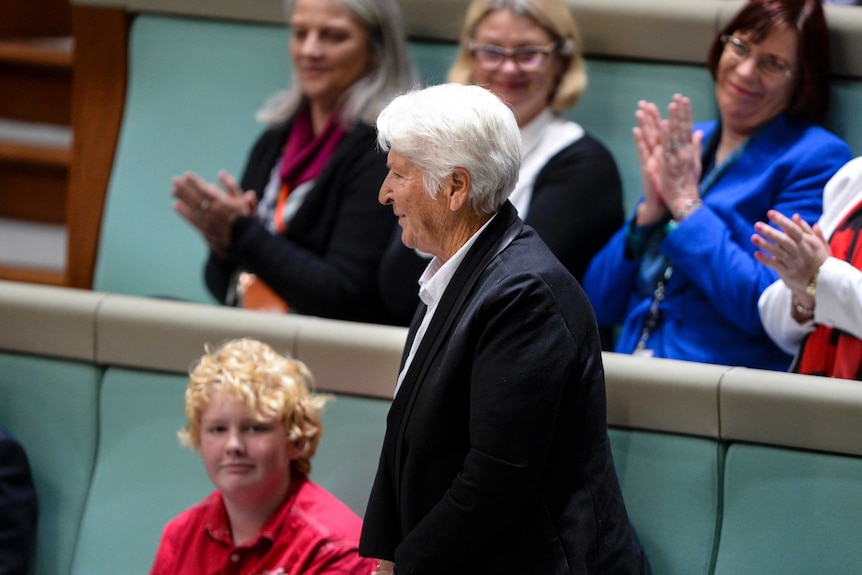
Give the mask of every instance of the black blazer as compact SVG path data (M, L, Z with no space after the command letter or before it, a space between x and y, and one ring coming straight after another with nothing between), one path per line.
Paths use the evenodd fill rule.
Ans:
M7 432L0 430L0 575L26 575L32 558L35 545L38 509L37 500L27 456L21 445Z
M238 267L255 273L299 313L332 318L380 323L398 323L382 304L376 281L380 261L396 224L390 208L382 206L377 199L380 187L387 174L386 157L377 147L375 128L359 123L350 130L339 145L290 223L284 235L271 235L255 217L239 218L233 225L231 250L227 262L210 253L205 272L206 282L213 295L222 302L226 301L231 276ZM244 190L254 190L261 197L276 163L280 158L289 127L266 131L252 149L241 183Z
M537 575L550 574L631 574L649 571L626 514L610 450L606 426L605 395L600 344L591 308L580 286L507 202L472 246L450 282L391 407L378 471L367 507L360 546L361 555L396 561L396 574L452 573ZM423 313L421 306L408 336L407 353Z

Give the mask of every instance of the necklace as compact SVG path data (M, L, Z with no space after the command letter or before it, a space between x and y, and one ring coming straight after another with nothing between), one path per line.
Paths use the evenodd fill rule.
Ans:
M654 351L646 347L647 342L651 331L657 327L661 320L661 312L659 306L665 295L665 289L674 269L668 264L662 277L658 282L656 287L647 317L644 319L644 323L639 340L633 353L635 355L646 357L653 357Z

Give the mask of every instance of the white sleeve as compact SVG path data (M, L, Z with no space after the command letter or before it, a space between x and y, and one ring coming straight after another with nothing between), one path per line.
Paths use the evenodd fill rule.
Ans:
M769 286L761 295L758 301L758 307L762 323L766 332L776 345L787 353L795 356L804 336L813 330L814 322L810 321L800 325L791 315L791 306L792 292L780 278ZM818 303L815 309L815 315L817 314L819 305L819 292L818 295Z
M843 330L862 340L862 270L857 269L847 262L830 256L821 267L817 277L815 318L816 322Z

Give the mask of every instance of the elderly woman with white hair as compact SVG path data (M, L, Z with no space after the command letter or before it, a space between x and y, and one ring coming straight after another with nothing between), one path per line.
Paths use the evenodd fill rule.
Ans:
M375 196L386 174L385 157L376 149L374 124L377 114L394 96L410 88L414 80L399 9L395 0L289 0L290 48L294 74L289 89L274 96L257 115L268 128L253 147L240 183L223 171L218 178L226 193L192 172L173 178L174 209L201 233L211 249L205 272L206 284L215 298L226 304L261 309L295 312L339 319L392 323L381 301L376 282L379 263L395 226Z
M478 86L446 84L399 96L378 117L378 143L388 154L389 173L379 193L380 202L391 206L401 227L404 245L434 255L420 280L421 302L409 331L374 486L367 506L359 553L380 560L377 573L570 574L600 573L639 574L650 570L628 519L608 442L601 349L595 320L584 291L532 229L524 224L507 198L518 179L522 142L514 114L497 96Z

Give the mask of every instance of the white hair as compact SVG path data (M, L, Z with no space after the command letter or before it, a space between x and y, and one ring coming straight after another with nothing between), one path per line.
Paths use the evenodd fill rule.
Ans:
M471 188L468 201L477 213L488 214L497 212L508 197L518 180L521 158L521 137L514 114L496 95L479 86L450 83L413 91L396 98L382 111L377 120L379 146L385 151L392 149L416 166L423 173L423 182L429 194L435 197L443 182L457 166L466 169L471 176Z
M400 10L395 0L336 0L337 4L348 12L367 29L373 63L366 73L351 86L341 98L344 108L341 119L347 127L360 120L372 126L380 110L395 96L416 85L415 73L407 49L406 39ZM291 74L289 88L276 94L267 100L257 114L258 121L271 126L278 126L290 120L305 101L294 69ZM285 8L288 15L292 12L296 0L285 0Z

